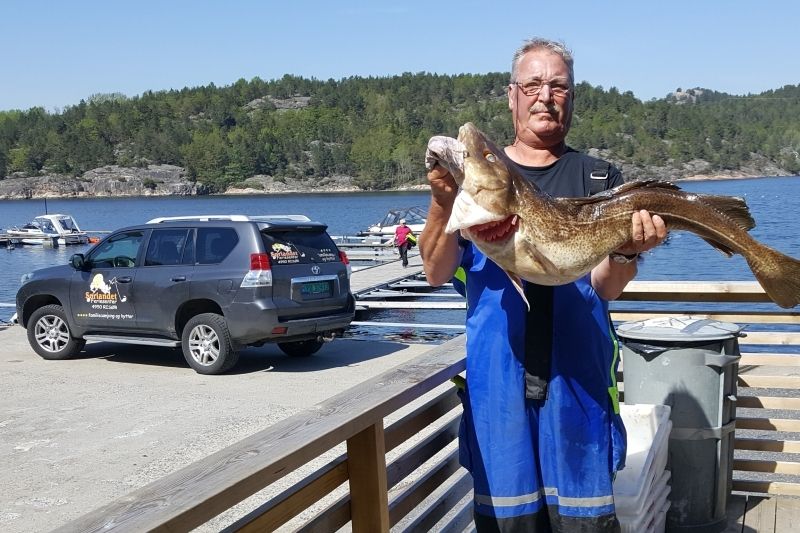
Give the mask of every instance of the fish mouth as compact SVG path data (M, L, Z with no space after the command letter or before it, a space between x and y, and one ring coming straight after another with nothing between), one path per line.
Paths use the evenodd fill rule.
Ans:
M511 237L518 227L518 216L514 214L504 219L485 223L473 226L468 229L469 234L473 237L489 243L505 241Z

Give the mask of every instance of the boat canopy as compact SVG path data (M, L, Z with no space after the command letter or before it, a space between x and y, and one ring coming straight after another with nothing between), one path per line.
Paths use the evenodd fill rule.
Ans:
M72 216L63 214L55 214L53 215L44 215L33 218L33 224L45 233L54 233L58 234L71 233L77 233L81 231L76 221Z
M422 207L417 206L402 208L390 209L382 221L376 224L381 227L394 226L399 224L400 220L405 219L407 225L425 224L427 213Z

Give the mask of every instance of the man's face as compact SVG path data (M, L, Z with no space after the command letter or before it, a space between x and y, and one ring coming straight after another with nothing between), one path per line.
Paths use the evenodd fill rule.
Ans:
M509 87L509 107L512 112L517 138L526 144L543 149L562 143L568 133L572 116L574 92L569 80L569 69L560 56L546 50L533 50L526 53L518 64L516 84L512 83Z

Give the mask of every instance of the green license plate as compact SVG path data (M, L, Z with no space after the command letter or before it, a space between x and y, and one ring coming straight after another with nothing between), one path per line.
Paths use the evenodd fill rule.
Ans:
M301 287L301 293L304 297L315 298L331 297L331 291L330 282L326 281L322 281L320 282L311 282L303 283Z

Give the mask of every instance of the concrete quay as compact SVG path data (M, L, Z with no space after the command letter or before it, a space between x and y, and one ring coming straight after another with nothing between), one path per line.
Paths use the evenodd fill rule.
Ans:
M425 352L431 345L339 339L323 347L314 357L288 358L274 344L243 350L238 366L225 375L203 376L190 369L177 349L90 342L77 360L43 361L29 346L23 328L15 326L0 330L0 457L3 465L0 474L0 531L7 533L37 532L50 530L291 415Z

